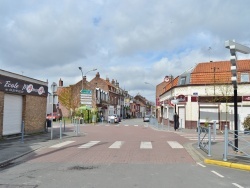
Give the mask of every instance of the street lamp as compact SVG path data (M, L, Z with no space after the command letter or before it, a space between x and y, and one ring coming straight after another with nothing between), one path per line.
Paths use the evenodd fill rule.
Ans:
M95 67L94 69L87 71L84 75L86 78L86 74L92 71L96 71L97 69Z
M245 54L249 54L250 52L250 48L248 47L235 42L236 41L227 40L229 41L225 41L225 47L229 49L230 50L231 58L230 56L231 68L232 75L231 79L234 89L234 129L235 133L234 135L235 147L235 151L238 151L238 118L237 99L237 61L236 52L244 53Z
M82 91L83 89L83 74L82 67L79 67L80 72L81 70L82 78Z
M80 90L83 90L83 72L82 67L78 67L81 72L82 76L82 89ZM87 71L84 75L86 78L86 74L89 72L98 70L95 68L94 69Z

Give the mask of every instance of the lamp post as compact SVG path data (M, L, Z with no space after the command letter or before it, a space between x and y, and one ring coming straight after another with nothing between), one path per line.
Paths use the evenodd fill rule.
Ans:
M57 90L57 85L54 81L51 86L51 89L52 93L51 91L52 102L52 106L51 121L51 141L53 138L53 116L54 112L53 114L54 108L54 96Z
M83 90L83 74L82 67L79 67L80 72L81 70L82 78L82 86L81 90Z
M236 41L227 40L229 41L225 41L225 47L229 49L230 50L231 58L230 56L231 68L232 75L231 79L234 89L234 133L235 131L234 137L235 151L238 151L238 118L237 99L237 59L236 52L244 53L245 54L249 54L250 52L250 48L248 47L235 42Z

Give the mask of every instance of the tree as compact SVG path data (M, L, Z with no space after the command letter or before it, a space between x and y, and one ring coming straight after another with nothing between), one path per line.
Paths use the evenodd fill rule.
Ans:
M245 119L243 123L242 123L244 127L246 130L250 130L250 115L248 115Z
M60 104L66 108L67 110L75 112L75 110L78 106L79 101L76 100L76 98L72 97L72 91L70 87L63 87L58 90L58 97Z

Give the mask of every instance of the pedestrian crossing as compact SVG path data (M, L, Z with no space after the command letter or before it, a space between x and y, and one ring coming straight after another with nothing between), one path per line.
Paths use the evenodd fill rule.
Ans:
M90 141L86 143L79 146L75 146L79 149L88 149L103 142L100 141ZM166 146L168 146L173 149L182 149L184 148L181 144L176 141L166 141ZM127 143L124 141L115 141L107 148L112 149L120 149ZM140 144L139 149L153 149L153 145L151 141L142 141L137 144ZM49 148L53 148L57 149L58 148L62 148L67 146L75 142L76 141L66 141L64 142L50 146Z

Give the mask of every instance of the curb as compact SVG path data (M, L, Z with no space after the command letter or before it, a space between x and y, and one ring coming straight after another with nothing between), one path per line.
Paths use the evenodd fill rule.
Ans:
M243 170L250 171L250 165L247 165L238 163L228 162L216 160L208 159L204 159L204 163L208 164L219 165L217 166L222 166L230 168L240 169Z

